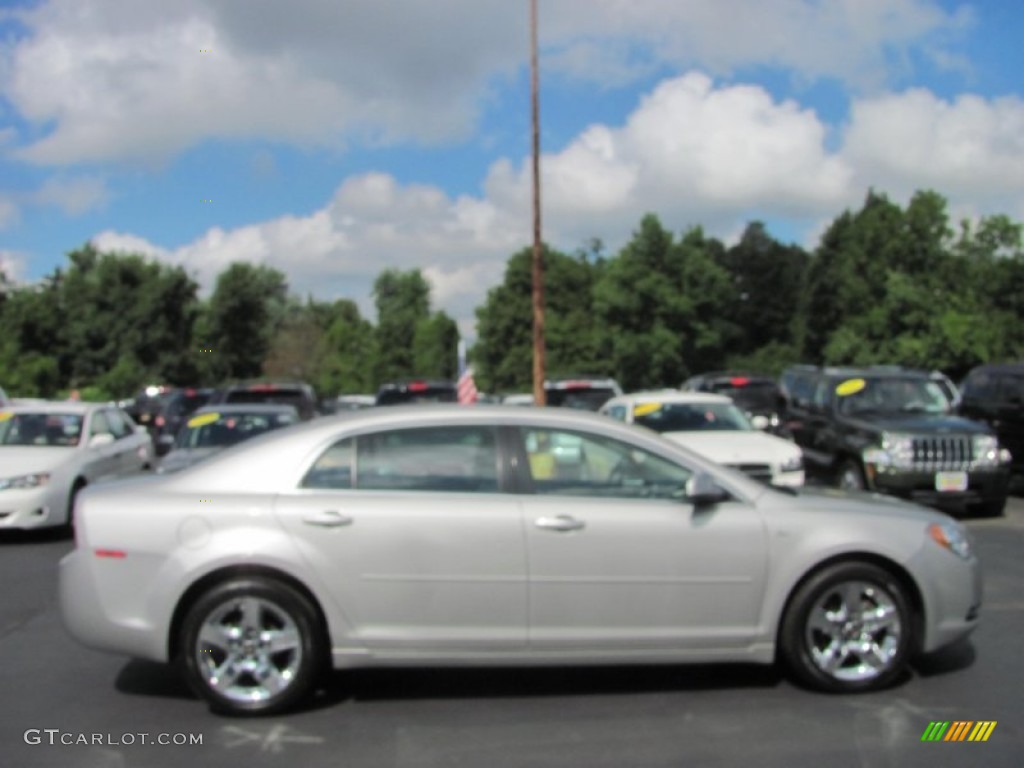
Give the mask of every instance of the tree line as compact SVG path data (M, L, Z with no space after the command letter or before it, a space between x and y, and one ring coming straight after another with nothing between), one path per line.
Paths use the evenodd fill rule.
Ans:
M775 373L791 363L856 364L886 363L940 369L957 378L979 362L1024 358L1024 256L1021 225L1000 214L951 226L944 197L922 190L903 208L872 191L858 210L846 210L830 223L813 252L772 238L760 222L750 223L734 246L708 236L699 225L676 235L648 214L618 253L608 255L599 240L572 254L545 247L546 341L549 374L600 374L616 377L626 389L677 386L689 375L720 368L743 368ZM53 397L78 388L86 398L121 398L150 383L207 384L268 375L310 381L322 395L375 391L381 382L411 377L455 378L458 330L454 319L431 306L430 286L419 270L381 272L372 287L377 322L363 316L353 300L320 301L291 294L285 274L266 266L235 262L218 275L209 298L200 298L198 284L182 269L130 254L101 253L88 244L68 254L68 263L34 285L13 286L0 272L0 382L11 395ZM532 374L531 251L526 248L508 258L504 277L476 310L478 338L470 353L482 391L530 391Z

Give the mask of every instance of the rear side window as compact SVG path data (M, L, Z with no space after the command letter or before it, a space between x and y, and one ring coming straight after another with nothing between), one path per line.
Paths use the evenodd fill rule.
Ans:
M481 426L439 426L423 428L394 430L359 436L357 440L356 465L356 486L361 489L436 491L447 492L496 492L498 488L496 433L493 428Z

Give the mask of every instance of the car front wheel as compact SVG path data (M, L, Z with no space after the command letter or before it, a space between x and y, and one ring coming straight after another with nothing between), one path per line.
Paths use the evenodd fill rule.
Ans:
M324 656L324 642L314 607L302 593L280 582L260 577L249 577L219 584L204 594L192 605L182 625L179 660L190 686L216 710L227 714L250 715L272 714L292 707L310 692Z
M780 655L795 677L810 687L832 692L857 692L880 689L890 684L904 671L912 642L913 622L905 589L885 570L869 563L841 563L825 569L813 576L798 588L785 615L780 635Z

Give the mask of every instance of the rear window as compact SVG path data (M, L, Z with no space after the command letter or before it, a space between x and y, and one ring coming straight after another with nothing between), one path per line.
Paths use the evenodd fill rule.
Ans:
M457 389L453 386L424 386L422 387L410 387L398 389L386 389L377 394L376 405L392 405L422 403L450 403L457 402Z
M576 386L553 388L547 390L546 395L547 405L555 407L563 407L581 410L596 411L610 399L620 394L610 387L580 385Z

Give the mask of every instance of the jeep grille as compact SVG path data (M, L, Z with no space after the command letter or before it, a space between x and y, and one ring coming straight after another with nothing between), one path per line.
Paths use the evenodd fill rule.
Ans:
M913 438L913 461L915 468L930 470L965 470L969 468L974 459L972 439L968 436L939 436Z

